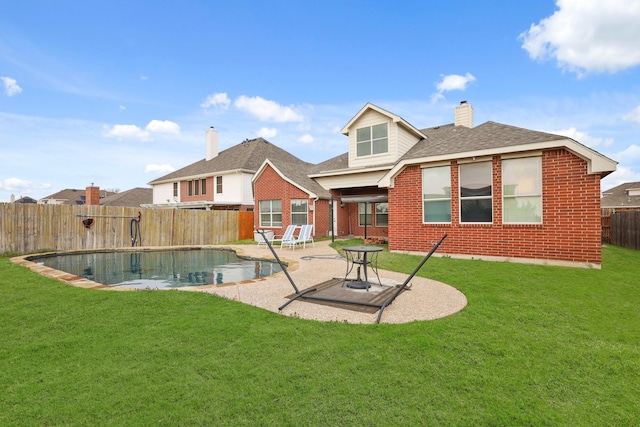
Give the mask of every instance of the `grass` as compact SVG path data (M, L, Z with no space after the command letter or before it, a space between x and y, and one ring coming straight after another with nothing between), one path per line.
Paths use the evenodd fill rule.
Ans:
M0 425L236 425L341 425L572 425L635 425L640 421L640 293L637 267L640 263L640 252L609 246L603 250L603 270L592 270L438 258L432 258L419 274L454 285L468 296L468 306L458 314L445 319L396 325L358 325L316 322L282 316L258 308L204 294L175 291L113 292L79 289L33 273L0 257ZM385 252L380 255L380 267L410 273L421 258Z

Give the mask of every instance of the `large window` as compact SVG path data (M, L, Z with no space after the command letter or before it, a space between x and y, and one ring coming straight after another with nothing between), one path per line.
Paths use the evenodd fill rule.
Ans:
M542 172L541 157L527 157L529 158L507 159L503 160L502 164L503 200L503 223L533 223L537 224L542 223Z
M307 207L308 203L307 199L291 199L291 224L296 225L304 225L308 224L308 209Z
M423 197L423 219L425 223L451 223L451 176L450 165L437 167L427 168L423 169L422 175Z
M282 200L263 200L259 202L260 214L260 226L265 227L282 227Z
M492 223L492 162L479 162L475 163L461 164L459 171L460 193L460 221L463 223Z
M366 226L364 225L371 226L371 215L372 211L370 203L366 203L360 202L362 203L358 203L358 225L361 226Z
M388 127L387 123L367 127L356 129L356 152L358 157L384 153L388 153Z
M388 226L388 203L375 203L375 218L376 226L380 227L384 227Z

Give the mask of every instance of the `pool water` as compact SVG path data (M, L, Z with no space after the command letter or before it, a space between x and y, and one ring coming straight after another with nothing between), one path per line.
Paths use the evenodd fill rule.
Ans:
M222 249L189 248L187 249L129 251L105 251L55 254L30 257L31 261L103 284L138 289L158 289L208 285L249 280L274 275L282 270L277 262L268 260L239 257L234 250Z

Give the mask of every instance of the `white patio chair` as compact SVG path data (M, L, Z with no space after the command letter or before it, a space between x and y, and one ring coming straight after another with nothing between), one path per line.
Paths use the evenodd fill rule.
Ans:
M275 243L279 242L281 246L282 247L286 245L290 245L290 242L295 238L293 235L297 226L295 225L288 225L283 235L282 236L274 235L273 239L269 242L273 245Z
M314 247L315 245L314 240L312 236L313 225L304 225L300 226L300 232L298 236L292 236L292 239L286 242L282 241L282 246L290 246L293 250L297 244L302 244L304 250L306 247L306 243L310 241Z

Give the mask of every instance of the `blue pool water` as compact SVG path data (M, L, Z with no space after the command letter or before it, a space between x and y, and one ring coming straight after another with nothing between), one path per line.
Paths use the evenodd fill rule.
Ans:
M240 257L232 250L222 249L188 248L186 249L128 251L102 251L45 255L29 257L31 261L103 284L138 289L175 288L237 282L269 276L281 271L280 265L274 261Z

